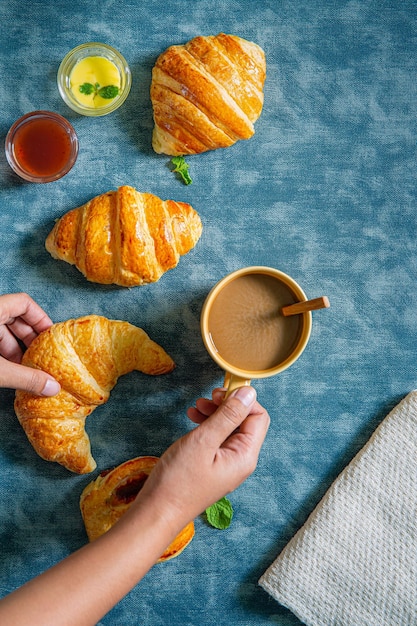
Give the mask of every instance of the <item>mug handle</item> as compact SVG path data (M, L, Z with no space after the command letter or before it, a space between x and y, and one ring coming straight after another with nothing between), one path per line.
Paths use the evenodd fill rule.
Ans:
M224 386L227 390L225 396L226 399L234 390L243 386L251 386L251 380L249 379L243 378L230 373L231 372L226 372L224 380Z

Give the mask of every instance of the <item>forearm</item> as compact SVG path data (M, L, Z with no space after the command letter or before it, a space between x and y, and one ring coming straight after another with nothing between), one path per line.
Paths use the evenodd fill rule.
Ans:
M93 626L125 595L133 588L153 565L184 526L208 506L235 488L254 470L260 449L269 425L269 415L256 401L256 393L251 387L242 387L232 394L219 406L215 403L200 402L194 417L200 425L186 434L166 451L153 470L130 509L111 530L12 594L0 602L0 623L16 626Z
M107 533L92 543L87 545L8 596L0 602L0 623L16 626L62 626L93 626L121 599L133 588L154 564L175 536L178 529L159 516L156 510L145 503L130 514L126 515Z

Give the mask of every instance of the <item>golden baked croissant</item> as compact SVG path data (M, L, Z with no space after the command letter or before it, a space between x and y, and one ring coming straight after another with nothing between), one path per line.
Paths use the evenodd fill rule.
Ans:
M45 247L53 257L75 265L89 281L105 284L116 284L128 287L141 285L157 281L166 271L177 266L180 256L190 251L196 244L202 232L202 225L199 215L189 204L169 200L163 201L156 196L148 193L141 193L129 186L122 186L116 191L110 191L92 199L84 205L68 212L59 219L46 239Z
M88 484L81 494L80 501L80 508L89 540L93 541L106 532L122 517L136 497L159 458L151 456L134 458L109 471L102 472L97 479ZM158 563L178 556L191 541L195 533L194 523L190 522L178 535L159 558Z
M152 71L151 96L155 126L152 141L154 152L170 155L196 154L209 150L230 146L238 140L250 138L255 132L253 124L260 116L263 105L263 89L266 73L265 53L259 45L236 36L221 33L216 36L199 36L182 45L171 46L159 56Z
M141 329L124 321L112 320L96 315L92 315L55 324L35 338L23 356L22 363L27 366L42 369L55 377L61 385L61 391L54 397L40 397L18 389L15 398L15 412L29 440L36 451L43 459L57 462L71 471L82 474L90 472L97 466L90 451L90 441L85 429L85 419L98 406L106 402L119 376L135 370L152 376L172 371L174 363L170 356Z

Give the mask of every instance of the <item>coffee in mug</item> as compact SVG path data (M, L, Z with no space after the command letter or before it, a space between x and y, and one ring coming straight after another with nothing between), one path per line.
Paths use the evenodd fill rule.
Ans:
M203 306L201 321L201 328L203 340L210 355L226 371L226 383L229 387L229 391L243 384L250 384L251 378L261 378L275 375L290 366L302 353L310 336L312 321L311 312L285 317L281 312L283 307L307 299L301 288L292 278L277 269L260 266L255 266L242 269L230 274L220 281L210 292Z

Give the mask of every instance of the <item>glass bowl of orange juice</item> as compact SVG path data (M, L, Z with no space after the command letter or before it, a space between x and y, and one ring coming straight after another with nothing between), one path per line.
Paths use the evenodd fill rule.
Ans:
M48 183L58 180L67 174L76 162L79 146L78 138L72 125L62 116L54 112L40 110L25 114L12 125L7 134L5 142L5 151L7 160L10 166L19 177L27 181L37 183Z
M57 77L58 89L65 103L77 113L88 116L103 116L116 110L124 103L130 91L131 85L131 72L127 62L120 52L107 44L95 42L78 45L66 55L59 66Z

